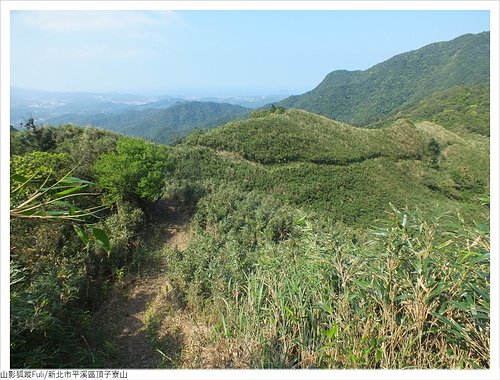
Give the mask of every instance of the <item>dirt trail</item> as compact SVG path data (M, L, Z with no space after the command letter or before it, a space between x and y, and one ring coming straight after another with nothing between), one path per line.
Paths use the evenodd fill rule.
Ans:
M150 268L140 276L134 278L126 284L116 290L117 294L106 307L109 320L117 334L113 341L115 356L109 366L115 368L157 368L162 361L162 354L153 347L152 337L148 336L147 325L155 322L155 307L166 301L168 284L163 272L165 267L164 262ZM169 245L183 251L189 242L188 226L190 217L189 213L180 211L180 209L161 201L155 209L152 218L154 224L160 231L160 244Z
M149 305L154 302L157 297L161 297L165 285L164 280L161 276L154 276L150 277L145 277L132 284L126 295L126 297L117 314L118 331L119 335L115 338L116 352L117 355L114 361L114 367L125 368L156 368L159 361L158 353L154 350L148 337L146 332L144 323Z
M161 236L164 243L169 245L182 251L186 248L189 241L188 225L191 215L190 211L182 211L175 207L166 203L160 203L155 211L154 218L160 221L159 225L161 232Z

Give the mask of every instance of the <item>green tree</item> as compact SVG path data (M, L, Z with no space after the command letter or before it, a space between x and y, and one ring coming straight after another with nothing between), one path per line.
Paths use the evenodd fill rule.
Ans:
M26 151L48 151L54 148L55 144L54 135L56 130L52 127L44 127L40 125L36 125L34 118L29 118L24 125L25 133L21 134L19 138L18 144ZM21 128L23 125L21 123Z
M116 151L102 155L94 166L94 171L98 179L98 183L109 192L113 201L130 201L144 208L156 203L164 193L166 173L173 167L168 156L166 147L145 142L138 139L122 138L117 144Z
M441 148L438 142L433 138L429 141L428 146L428 150L430 158L430 166L436 168L439 166L439 160L441 153Z

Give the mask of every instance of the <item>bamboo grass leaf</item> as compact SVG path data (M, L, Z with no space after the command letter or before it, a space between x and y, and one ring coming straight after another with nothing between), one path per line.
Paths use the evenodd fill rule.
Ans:
M79 186L75 186L59 192L53 195L53 197L59 198L67 195L72 194L81 190L85 189L88 185L81 185Z
M109 254L111 250L110 246L110 242L108 236L102 229L95 227L93 229L92 227L92 232L95 239L99 246L102 248Z
M73 227L77 236L86 244L84 245L88 245L90 238L89 240L89 235L79 226L74 224Z
M91 185L95 184L94 182L82 179L76 177L72 177L68 176L69 177L65 177L58 182L62 183L75 184L75 183Z

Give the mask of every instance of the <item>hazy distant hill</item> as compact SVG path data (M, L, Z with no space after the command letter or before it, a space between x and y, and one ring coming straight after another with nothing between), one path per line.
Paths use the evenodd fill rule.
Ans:
M36 123L44 124L62 116L84 121L93 119L96 114L116 114L131 111L139 111L151 109L165 109L178 102L193 101L230 104L250 108L258 108L270 103L277 102L289 95L230 96L226 96L198 98L186 98L163 95L151 97L131 94L109 93L61 92L35 90L16 87L11 87L11 100L10 109L11 113L10 124L18 126L33 117Z
M138 111L133 110L115 114L97 114L93 116L65 115L51 119L47 122L54 124L72 123L82 125L91 125L118 132L131 136L140 137L163 143L171 143L195 129L212 128L233 120L241 119L249 115L250 109L236 105L220 103L191 101L193 102L178 102L166 109L149 109Z
M64 114L92 115L98 113L105 113L120 112L127 109L145 104L150 103L152 99L142 96L129 94L107 93L63 92L56 92L26 89L15 87L11 87L11 100L10 109L11 113L10 120L12 125L18 125L22 122L24 123L28 118L32 117L39 123L45 123L47 119L59 116Z
M260 96L233 96L209 97L196 99L197 101L210 102L225 103L243 106L244 107L255 109L262 107L268 104L275 103L280 101L289 96L287 95L264 95Z
M150 109L164 109L169 107L179 102L181 102L186 101L182 98L176 97L169 97L165 98L162 98L162 99L134 106L127 110L134 111L138 111Z
M313 90L301 95L290 97L277 104L287 107L299 108L352 124L360 126L375 122L403 107L416 102L434 93L457 85L468 86L489 83L489 59L490 35L488 31L478 34L466 34L451 41L434 43L416 50L397 55L364 71L333 71Z

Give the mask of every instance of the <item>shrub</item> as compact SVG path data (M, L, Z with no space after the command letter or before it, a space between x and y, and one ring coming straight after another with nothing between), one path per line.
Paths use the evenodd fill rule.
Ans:
M124 138L118 141L116 152L106 153L100 157L94 168L99 183L111 196L113 201L122 200L135 203L140 206L146 207L158 201L164 192L166 172L171 169L166 147L145 142L137 139Z

